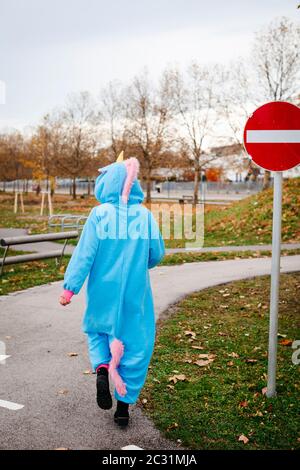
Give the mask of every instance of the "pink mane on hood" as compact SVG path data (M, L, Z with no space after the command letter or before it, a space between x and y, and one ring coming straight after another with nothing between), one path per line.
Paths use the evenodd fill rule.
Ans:
M131 189L135 179L137 178L139 170L139 164L138 160L134 157L131 157L123 162L126 168L127 174L122 194L122 201L126 204L128 201Z

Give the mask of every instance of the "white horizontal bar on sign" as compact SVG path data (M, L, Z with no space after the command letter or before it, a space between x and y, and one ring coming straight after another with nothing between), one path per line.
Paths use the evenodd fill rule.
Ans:
M4 400L0 400L0 407L1 407L16 411L17 410L21 409L25 406L16 403Z
M246 137L247 143L300 143L300 130L247 130Z

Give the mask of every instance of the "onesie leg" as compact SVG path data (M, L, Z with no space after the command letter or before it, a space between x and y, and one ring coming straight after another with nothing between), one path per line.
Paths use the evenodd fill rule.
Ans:
M88 345L90 361L94 372L100 364L109 364L111 357L109 346L108 336L104 333L87 333Z
M110 360L110 352L109 347L108 338L106 334L98 334L93 333L88 335L88 340L90 359L94 370L96 370L97 376L96 382L97 396L97 402L98 406L102 409L110 409L112 406L112 400L109 387L108 368L108 364Z

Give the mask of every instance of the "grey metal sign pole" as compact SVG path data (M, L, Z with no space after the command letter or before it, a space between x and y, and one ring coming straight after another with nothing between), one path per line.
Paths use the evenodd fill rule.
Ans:
M273 213L272 242L272 254L271 277L270 308L269 338L268 361L268 366L267 397L272 397L276 396L276 378L278 331L278 313L279 291L280 267L281 243L281 226L282 204L282 172L275 172L274 177Z

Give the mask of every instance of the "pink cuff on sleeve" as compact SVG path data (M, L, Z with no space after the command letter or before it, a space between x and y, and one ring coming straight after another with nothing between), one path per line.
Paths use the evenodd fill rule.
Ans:
M64 288L63 294L62 294L69 303L74 294L72 291L65 289Z

